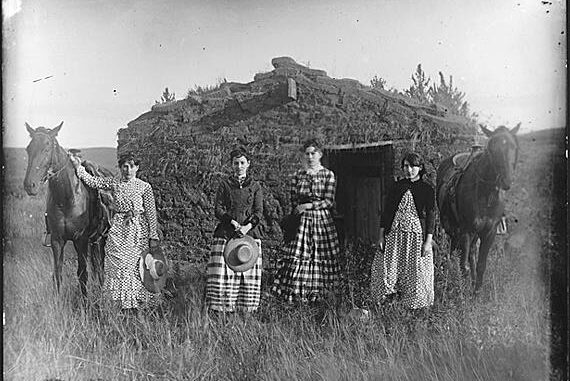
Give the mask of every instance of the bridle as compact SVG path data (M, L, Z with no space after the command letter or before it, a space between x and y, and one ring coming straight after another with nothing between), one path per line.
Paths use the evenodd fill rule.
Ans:
M46 174L41 178L41 182L44 183L57 176L66 168L67 163L65 161L59 170L53 171L54 158L56 153L57 147L61 148L57 143L55 139L47 133L43 132L44 131L40 131L33 134L36 135L41 134L46 136L48 138L50 147L51 148L49 157L48 168Z
M484 183L491 184L495 184L496 189L499 189L498 184L502 175L495 169L495 165L492 165L493 159L490 152L488 148L488 143L481 155L481 159L486 158L490 163L492 167L496 174L495 178L491 180L484 179L479 172L480 171L475 170L475 176L478 181ZM515 150L515 159L513 167L513 171L516 167L516 164L518 160L519 148L518 143L515 136L514 140ZM509 165L508 158L507 159L507 165Z

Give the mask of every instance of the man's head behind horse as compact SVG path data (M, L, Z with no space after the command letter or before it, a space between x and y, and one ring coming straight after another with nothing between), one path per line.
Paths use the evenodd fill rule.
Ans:
M509 190L512 184L515 166L518 159L518 151L519 147L516 135L520 127L520 123L510 130L504 126L500 126L493 131L488 130L483 126L480 127L489 140L486 148L490 157L493 166L496 172L499 187L504 190Z
M47 176L49 170L52 164L53 154L57 144L56 137L64 122L52 129L48 129L44 127L39 127L35 130L27 123L25 123L27 131L28 131L32 140L26 148L28 159L28 165L26 175L24 181L24 187L27 193L32 196L37 194L39 190L39 186Z

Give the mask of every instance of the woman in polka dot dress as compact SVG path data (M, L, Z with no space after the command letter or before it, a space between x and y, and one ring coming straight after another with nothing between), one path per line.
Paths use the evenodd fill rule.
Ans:
M371 291L375 302L380 304L388 297L398 294L404 306L411 309L416 309L428 307L434 303L434 278L432 240L435 222L435 200L433 187L422 179L425 172L423 161L417 153L409 153L402 160L401 164L405 178L395 183L393 188L389 194L381 222L379 246L381 251L375 257L372 265L371 280Z
M89 187L111 191L113 196L115 213L112 220L105 248L103 293L105 298L118 302L123 309L135 309L141 307L149 307L157 305L161 299L161 295L149 292L143 285L139 275L138 260L142 252L151 246L158 246L157 220L154 195L150 184L137 178L136 175L139 168L139 161L131 155L125 155L120 158L118 162L121 174L121 179L109 177L97 177L90 175L80 163L80 159L74 156L70 156L79 178Z

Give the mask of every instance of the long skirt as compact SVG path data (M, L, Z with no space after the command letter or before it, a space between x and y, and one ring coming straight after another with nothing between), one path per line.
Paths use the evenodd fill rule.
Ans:
M337 257L340 252L338 238L334 222L328 210L310 210L303 214L295 238L286 248L286 256L282 259L271 290L274 295L284 298L287 302L310 302L315 301L322 297L325 290L334 292L338 284L340 271Z
M152 293L145 288L140 278L138 262L142 252L148 248L148 225L144 216L139 215L130 220L126 220L123 214L118 213L114 216L105 247L103 294L105 298L120 304L121 308L126 309L145 307L152 307L158 305L162 300L161 294Z
M386 237L385 251L377 254L374 259L371 271L371 288L372 296L376 303L380 303L388 295L399 293L405 307L413 309L422 308L432 305L434 300L434 282L433 253L422 257L423 236L420 222L411 192L408 190L401 199L390 230Z
M214 238L211 249L210 257L207 267L206 304L209 309L222 312L233 312L237 310L252 312L258 308L260 303L262 266L261 243L260 239L255 240L260 249L260 254L254 266L250 269L244 272L235 272L226 265L223 254L227 240L223 238Z

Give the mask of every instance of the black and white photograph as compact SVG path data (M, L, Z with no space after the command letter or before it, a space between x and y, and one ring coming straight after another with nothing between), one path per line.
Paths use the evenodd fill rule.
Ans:
M72 380L440 380L568 380L567 49L567 3L560 0L399 0L233 0L2 0L2 118L3 380L67 381Z

